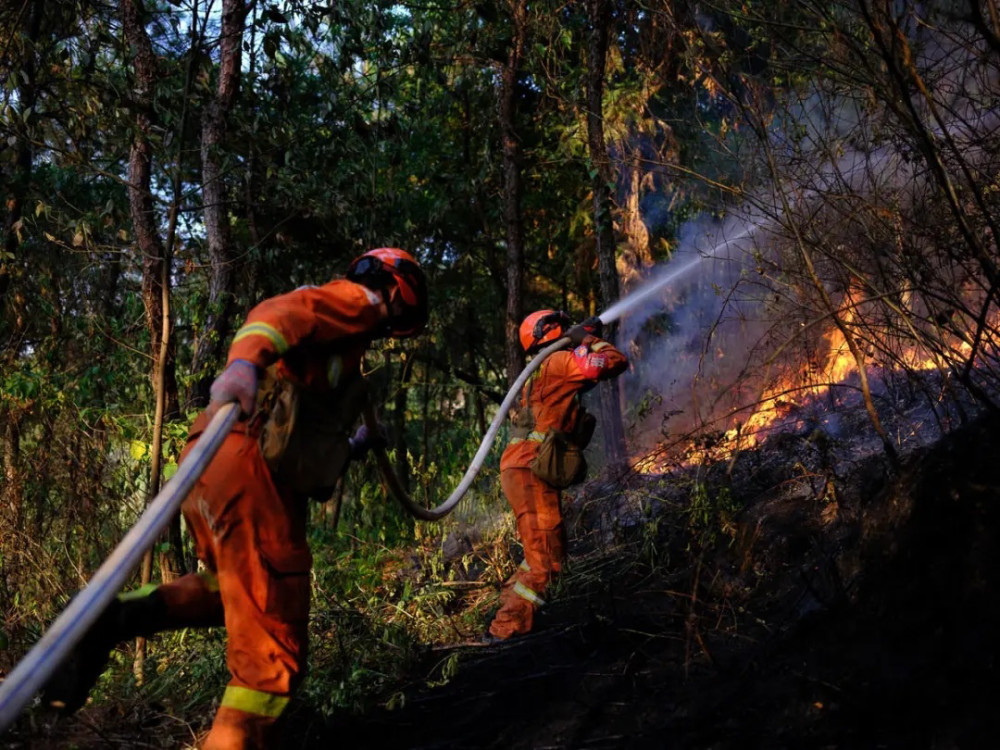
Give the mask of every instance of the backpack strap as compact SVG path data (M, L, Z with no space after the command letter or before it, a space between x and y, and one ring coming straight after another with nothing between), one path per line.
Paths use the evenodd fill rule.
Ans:
M539 375L537 370L528 381L522 392L522 399L520 408L512 416L512 424L510 444L521 442L525 440L530 440L540 442L544 439L544 434L534 430L536 419L530 407L530 396L535 378Z

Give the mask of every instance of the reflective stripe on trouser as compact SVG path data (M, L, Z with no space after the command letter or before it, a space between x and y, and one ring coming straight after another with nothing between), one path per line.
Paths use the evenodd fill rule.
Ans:
M533 615L544 602L543 596L548 586L561 569L565 553L564 529L559 505L560 492L538 478L528 468L511 468L501 471L501 486L516 516L518 533L524 550L524 562L508 583L501 596L501 606L490 627L490 632L499 639L529 632L533 626Z
M202 750L266 750L281 745L271 730L289 701L289 697L275 695L230 684L224 693L221 705L216 714L211 730L202 745Z
M191 627L209 627L223 624L223 609L215 576L206 570L198 573L183 576L167 584L146 584L138 589L123 593L117 597L120 604L115 624L120 638L127 639L139 636L147 637L160 632Z
M284 705L303 677L306 662L311 560L305 538L305 502L274 486L255 439L238 432L231 433L181 508L194 538L199 557L216 576L227 632L227 665L232 677L205 747L256 748L278 716L272 709Z

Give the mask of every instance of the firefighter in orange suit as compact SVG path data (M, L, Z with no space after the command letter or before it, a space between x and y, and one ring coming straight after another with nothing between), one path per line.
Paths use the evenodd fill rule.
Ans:
M207 750L278 747L270 731L303 677L306 662L311 556L306 539L307 499L326 496L350 459L360 457L372 442L363 426L350 436L364 399L359 394L361 357L373 339L384 336L401 337L418 334L427 322L427 296L423 272L410 253L383 247L363 254L351 264L345 278L271 298L254 307L230 344L227 367L212 384L210 405L191 425L186 455L222 403L239 402L243 416L181 507L204 569L173 582L122 595L111 604L46 688L43 697L66 713L79 707L106 664L111 648L120 641L168 629L225 624L227 631L227 665L232 675L203 748Z
M582 480L585 464L558 478L540 469L538 459L553 436L565 436L571 441L582 433L574 450L582 451L592 432L592 419L580 405L579 395L599 382L620 375L627 367L627 358L610 343L600 338L601 322L595 317L575 326L564 312L541 310L526 317L519 329L520 341L527 355L533 354L560 338L569 337L569 348L552 353L532 375L522 391L519 408L515 410L512 437L501 458L501 486L515 514L518 533L523 546L524 558L520 567L506 584L501 595L501 605L489 628L490 638L502 640L532 631L535 612L543 605L546 589L560 571L565 554L565 535L560 509L561 487ZM591 423L589 430L582 426L588 419Z

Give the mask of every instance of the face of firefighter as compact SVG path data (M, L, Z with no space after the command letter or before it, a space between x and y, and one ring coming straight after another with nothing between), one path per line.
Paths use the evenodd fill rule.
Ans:
M405 312L405 303L402 301L399 290L397 285L393 283L384 287L384 294L379 295L381 300L378 305L379 316L382 321L391 321L396 319ZM386 336L393 336L392 332L388 328L379 335Z
M383 321L386 321L390 319L390 305L387 304L387 296L379 295L381 299L378 305L379 318Z
M391 314L392 318L398 318L406 314L407 310L406 304L402 298L398 284L392 284L388 290L389 305L387 310L387 314Z
M419 302L415 305L412 300L408 302L406 297L413 297L413 292L404 284L402 288L394 281L381 287L381 294L383 302L379 307L381 318L388 324L380 335L396 338L405 338L419 334L425 327L427 320L426 308L422 307Z

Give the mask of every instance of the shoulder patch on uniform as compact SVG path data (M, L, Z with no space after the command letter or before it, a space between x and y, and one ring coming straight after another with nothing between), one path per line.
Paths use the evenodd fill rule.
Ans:
M585 345L579 345L574 351L574 355L581 358L586 356L589 352L589 348Z

